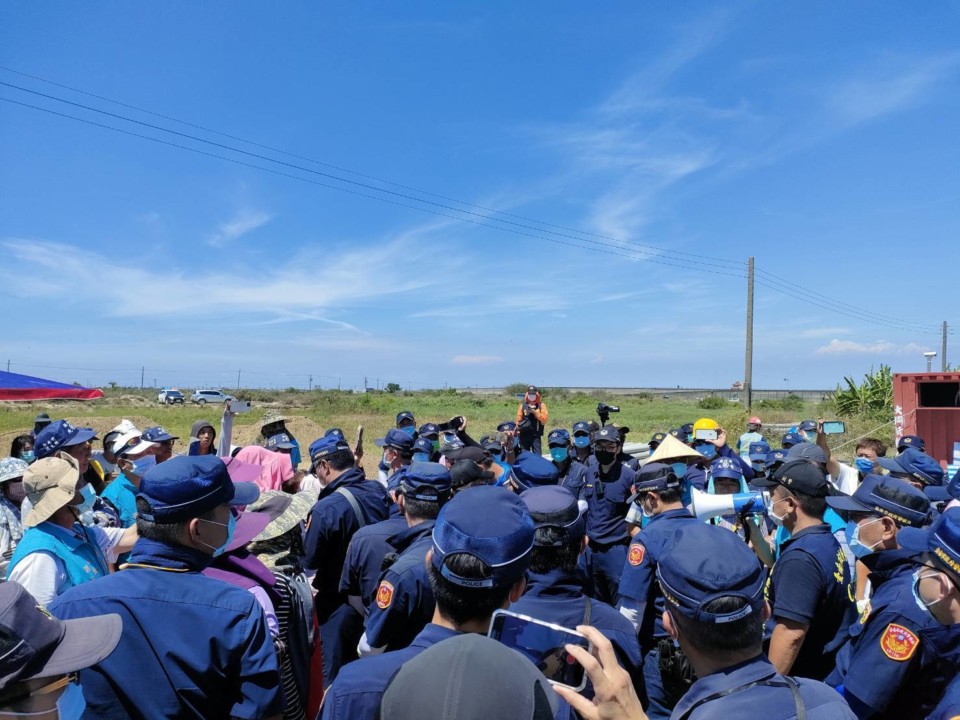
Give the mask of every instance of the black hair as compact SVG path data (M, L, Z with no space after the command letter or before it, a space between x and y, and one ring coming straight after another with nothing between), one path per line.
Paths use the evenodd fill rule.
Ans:
M34 442L34 437L24 434L14 438L11 444L10 456L17 458L18 459L26 444L30 444L32 446Z
M355 459L353 453L348 449L342 450L338 450L321 459L321 461L326 461L334 471L344 471L355 466Z
M669 488L661 490L653 490L647 492L655 492L658 496L662 504L672 504L682 501L683 493L682 487L678 487L673 488Z
M761 649L764 623L762 606L745 617L726 623L717 623L703 622L683 615L675 609L671 607L671 615L679 633L693 648L715 660L739 656L752 651L759 653ZM707 603L702 609L708 613L719 614L733 613L743 608L748 602L742 598L729 596L717 598Z
M136 523L139 536L169 545L182 545L182 537L191 519L172 523L163 523L150 521L143 518L143 514L152 514L153 510L148 501L142 497L136 497L136 504L138 515ZM213 509L197 517L200 519L209 520L213 518Z
M511 587L469 588L448 581L431 563L429 570L429 580L435 596L437 607L442 614L459 626L471 621L488 620L495 610L502 608L508 599ZM479 559L465 553L457 553L446 556L445 563L450 571L461 577L476 579L487 579L492 573L491 569Z
M565 509L558 512L546 513L530 513L537 527L531 558L530 571L536 573L545 573L555 570L572 573L577 569L582 543L583 534L572 537L564 527L579 515L579 510Z
M404 494L404 516L411 519L434 520L438 517L439 511L449 498L449 493L445 496L436 500L428 500L416 499Z

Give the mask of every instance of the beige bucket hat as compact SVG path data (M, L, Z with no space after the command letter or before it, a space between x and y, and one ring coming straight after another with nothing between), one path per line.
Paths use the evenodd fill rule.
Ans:
M31 509L23 521L23 527L33 527L48 519L59 509L73 502L80 476L78 462L71 456L62 452L56 456L40 459L29 466L23 477L23 488L32 505Z

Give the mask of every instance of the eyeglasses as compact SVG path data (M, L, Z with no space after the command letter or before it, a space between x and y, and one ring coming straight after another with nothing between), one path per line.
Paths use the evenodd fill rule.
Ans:
M34 690L17 695L6 699L3 704L7 706L17 703L32 697L47 695L51 694L66 687L70 684L78 681L78 673L70 673Z

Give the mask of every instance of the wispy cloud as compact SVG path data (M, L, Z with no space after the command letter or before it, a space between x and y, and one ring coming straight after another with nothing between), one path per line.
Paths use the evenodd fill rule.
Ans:
M258 210L242 209L232 219L220 223L216 232L208 237L207 243L214 247L221 247L240 238L249 233L267 224L272 218L271 214Z
M919 354L929 350L929 347L915 343L899 344L887 341L879 341L871 343L864 343L848 340L833 339L827 344L816 349L815 354L822 355L863 354L886 355L896 355Z
M453 357L451 362L456 365L488 365L503 362L503 357L492 355L457 355Z

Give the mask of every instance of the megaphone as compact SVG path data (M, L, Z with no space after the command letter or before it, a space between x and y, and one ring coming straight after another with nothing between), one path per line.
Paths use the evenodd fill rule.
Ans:
M761 491L721 495L710 494L692 487L691 498L689 508L690 512L700 520L706 520L712 517L728 515L738 515L744 512L751 513L765 513L770 504L769 492Z

